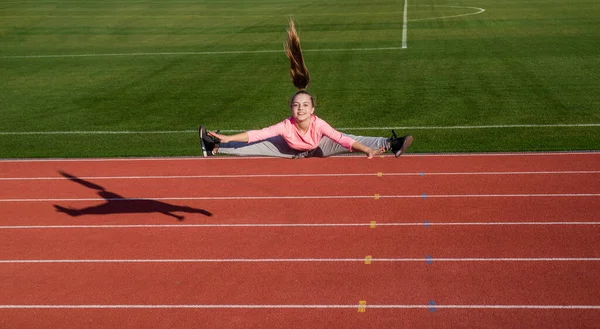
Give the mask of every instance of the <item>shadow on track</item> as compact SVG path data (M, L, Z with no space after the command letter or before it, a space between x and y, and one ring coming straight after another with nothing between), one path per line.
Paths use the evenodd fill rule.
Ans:
M199 209L186 206L179 206L159 201L148 199L127 198L113 192L108 191L103 187L93 183L64 172L58 171L61 175L70 180L91 189L98 190L97 194L107 201L99 205L78 209L68 208L57 205L53 205L56 210L74 217L85 215L101 215L125 213L152 213L156 212L173 217L181 221L184 217L173 213L175 212L198 213L207 216L211 216L213 214L203 209Z

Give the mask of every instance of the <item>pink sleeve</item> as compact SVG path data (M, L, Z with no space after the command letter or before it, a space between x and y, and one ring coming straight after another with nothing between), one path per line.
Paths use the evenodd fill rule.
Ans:
M319 119L319 123L320 129L323 135L326 136L347 149L352 151L352 146L356 141L348 136L344 135L330 126L325 120Z
M285 122L283 121L279 123L259 130L253 130L247 131L249 138L248 143L256 142L257 141L261 141L275 136L285 134Z

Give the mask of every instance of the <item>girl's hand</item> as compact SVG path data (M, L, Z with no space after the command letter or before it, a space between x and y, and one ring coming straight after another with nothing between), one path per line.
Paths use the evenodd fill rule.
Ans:
M208 135L216 138L220 140L220 142L225 143L226 143L230 142L229 137L229 136L224 135L211 131L207 131Z
M377 149L368 148L365 153L369 159L373 158L373 157L384 153L385 152L385 148Z

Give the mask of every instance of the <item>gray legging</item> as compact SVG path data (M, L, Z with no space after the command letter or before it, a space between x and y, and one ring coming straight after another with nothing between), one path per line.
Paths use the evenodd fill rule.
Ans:
M264 140L251 143L241 142L220 143L217 153L240 156L267 156L287 158L322 157L327 157L338 154L349 153L349 150L327 137L323 137L317 148L309 151L298 151L291 148L280 135ZM343 134L368 147L375 149L385 148L387 151L389 148L389 139L382 137L366 137Z

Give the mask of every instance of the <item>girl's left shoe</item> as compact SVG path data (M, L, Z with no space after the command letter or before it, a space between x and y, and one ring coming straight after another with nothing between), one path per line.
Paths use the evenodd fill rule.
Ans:
M205 127L200 125L199 130L199 134L200 142L203 154L203 157L212 156L214 155L213 152L217 142L212 137L208 135Z

